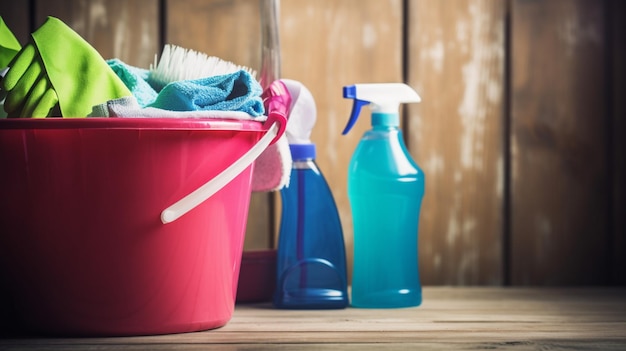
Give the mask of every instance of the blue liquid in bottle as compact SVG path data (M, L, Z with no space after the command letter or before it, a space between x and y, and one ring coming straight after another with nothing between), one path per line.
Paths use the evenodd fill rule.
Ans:
M313 144L290 145L294 162L292 168L290 182L288 186L281 190L282 209L277 259L277 286L274 297L274 305L278 308L305 309L332 309L345 308L348 304L345 249L341 224L333 197L327 183L314 160L315 149Z
M417 306L421 304L422 298L418 267L418 223L422 198L424 193L424 174L410 156L403 141L401 133L396 123L397 114L372 114L373 128L365 133L353 155L349 168L348 181L348 194L351 206L354 226L354 259L352 283L352 305L356 307L375 308L388 308Z

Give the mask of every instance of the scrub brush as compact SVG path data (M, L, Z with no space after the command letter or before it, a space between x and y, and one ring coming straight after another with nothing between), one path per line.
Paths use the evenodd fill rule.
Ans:
M203 53L170 44L165 44L160 60L157 61L156 54L154 64L150 64L149 73L149 81L155 90L160 91L166 84L177 81L197 79L233 73L243 69L256 79L256 73L253 69L224 60L214 56L209 56Z

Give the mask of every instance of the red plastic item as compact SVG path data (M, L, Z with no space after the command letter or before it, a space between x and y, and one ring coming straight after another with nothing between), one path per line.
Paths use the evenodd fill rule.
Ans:
M253 146L264 134L269 125L251 121L200 119L155 119L121 118L49 119L0 120L0 286L8 297L1 310L14 309L17 320L31 330L43 333L79 336L144 335L197 331L220 327L230 320L234 307L250 196L251 166L209 199L172 223L162 224L160 220L161 211L214 177Z
M276 273L277 267L276 265L277 253L275 249L265 249L263 250L249 250L243 252L236 298L236 303L248 303L267 302L272 300L273 295L276 284Z

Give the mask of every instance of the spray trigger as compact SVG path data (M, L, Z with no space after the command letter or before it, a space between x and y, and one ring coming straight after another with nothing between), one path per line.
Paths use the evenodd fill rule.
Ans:
M366 105L370 104L370 102L365 100L361 100L356 97L356 88L355 84L350 86L345 86L343 89L343 97L346 98L354 99L353 107L350 118L345 128L342 133L343 136L348 133L352 128L356 122L360 114L361 108Z

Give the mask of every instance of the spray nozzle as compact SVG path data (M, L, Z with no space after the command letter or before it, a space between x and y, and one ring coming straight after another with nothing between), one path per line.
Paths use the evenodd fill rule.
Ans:
M310 136L316 122L317 114L315 101L310 91L299 81L287 79L280 79L288 91L291 97L291 108L289 120L285 133L289 144L311 144Z
M343 87L343 94L344 98L354 99L353 107L350 118L342 134L347 134L356 122L359 116L362 107L366 105L371 104L372 113L379 113L398 114L399 103L407 103L420 102L421 100L418 94L408 85L401 83L373 83L371 84L357 84Z

